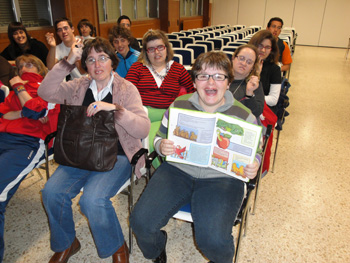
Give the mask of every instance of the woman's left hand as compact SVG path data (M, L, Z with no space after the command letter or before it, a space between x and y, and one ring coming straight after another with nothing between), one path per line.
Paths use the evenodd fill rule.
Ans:
M98 112L102 110L107 111L117 110L121 110L122 108L122 106L115 104L113 104L101 101L97 101L90 104L87 109L87 116L89 117L96 114Z
M251 164L247 164L245 168L244 169L244 175L250 179L252 179L256 177L258 169L259 169L259 163L257 161L253 161L255 162Z
M16 84L20 83L25 84L29 81L25 81L20 78L22 77L16 76L14 77L13 78L9 80L10 85L13 86Z

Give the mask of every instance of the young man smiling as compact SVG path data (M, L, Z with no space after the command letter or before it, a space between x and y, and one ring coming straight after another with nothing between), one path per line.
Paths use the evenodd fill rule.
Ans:
M56 33L62 42L58 46L53 33L46 33L45 37L49 46L50 46L49 53L47 57L47 66L50 71L55 64L61 60L68 55L70 51L72 46L77 44L82 39L76 39L74 35L74 28L71 21L67 18L61 18L56 20L54 25ZM85 73L81 66L80 60L76 63L76 67L70 74L71 79L79 78Z

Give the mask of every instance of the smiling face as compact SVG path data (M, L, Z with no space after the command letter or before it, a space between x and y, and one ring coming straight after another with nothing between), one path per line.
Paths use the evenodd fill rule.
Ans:
M203 108L207 112L215 112L218 107L222 106L225 102L224 94L229 88L228 78L223 79L225 80L219 81L220 80L215 81L212 76L207 80L201 80L195 79L194 86L197 90L199 97L199 103ZM206 65L203 65L202 70L197 74L206 74L210 75L221 74L226 75L226 71L211 67L206 67Z
M153 66L164 66L166 63L167 51L166 47L164 50L160 51L157 49L154 50L154 52L147 52L147 55L150 62ZM152 48L156 48L159 46L165 46L165 45L162 39L157 39L148 42L146 47L147 49Z
M19 45L25 45L27 41L27 37L24 31L20 29L20 30L15 31L13 34L13 38L15 42Z
M57 34L61 40L65 43L69 43L74 40L74 28L69 25L67 21L63 21L57 24Z
M129 51L130 50L129 47L130 42L127 39L120 37L113 39L113 45L116 51L120 54L125 58Z
M95 61L94 63L90 64L86 62L87 70L92 79L96 81L98 88L101 84L101 86L105 87L108 83L110 79L112 70L113 70L112 66L112 62L111 59L108 59L104 62L101 61L101 57L105 57L109 58L109 56L104 52L99 52L97 53L94 48L92 48L90 53L87 57L86 61L90 59L94 59Z
M80 29L81 33L83 37L87 37L90 36L91 30L91 29L87 24L86 26L85 24L81 26Z
M248 48L243 48L237 55L237 57L232 57L233 69L234 74L234 78L238 80L240 79L244 79L249 75L253 68L256 57L255 53L252 49ZM252 62L254 62L249 65L246 61ZM238 59L243 57L245 59L241 60L240 59Z
M263 60L264 60L270 55L271 51L272 44L270 39L265 39L259 44L258 49L259 53L259 57Z

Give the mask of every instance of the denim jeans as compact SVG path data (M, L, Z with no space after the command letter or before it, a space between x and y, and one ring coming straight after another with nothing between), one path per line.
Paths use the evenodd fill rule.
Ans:
M130 224L134 232L141 250L146 258L151 259L158 257L164 248L165 244L165 238L160 229L166 225L171 217L185 204L191 203L192 215L195 234L195 239L198 247L205 256L212 261L218 263L232 263L234 252L234 247L232 233L232 229L235 218L240 208L244 194L244 183L234 178L217 178L201 179L195 178L166 162L164 162L156 171L136 205L130 217Z
M79 202L81 210L88 219L90 228L100 257L105 258L114 254L124 243L124 237L114 208L110 200L118 191L123 184L130 178L131 172L131 166L126 156L122 155L118 155L118 159L114 167L111 171L103 172L99 172L84 170L77 168L60 165L48 181L42 191L43 203L48 216L51 233L51 249L55 252L60 252L68 248L72 243L76 235L73 218L72 206L72 199L79 193L82 187L84 187L82 195Z

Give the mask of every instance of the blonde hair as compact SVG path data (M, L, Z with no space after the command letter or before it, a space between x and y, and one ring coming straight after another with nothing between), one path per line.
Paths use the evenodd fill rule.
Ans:
M40 59L33 55L29 54L25 54L16 58L15 62L16 64L17 70L18 72L19 70L21 60L22 61L26 63L31 63L37 68L38 72L38 74L42 76L43 77L45 77L48 72L48 70L44 64ZM18 73L17 71L18 75L20 75L19 72Z

